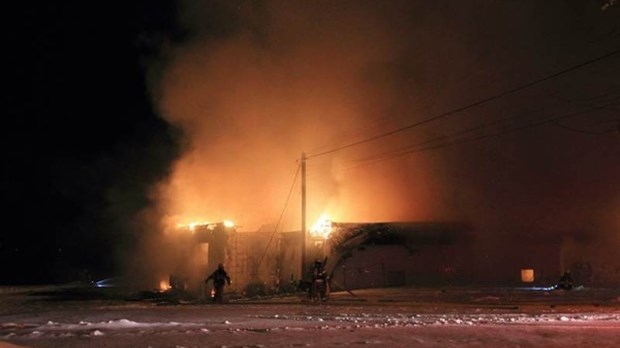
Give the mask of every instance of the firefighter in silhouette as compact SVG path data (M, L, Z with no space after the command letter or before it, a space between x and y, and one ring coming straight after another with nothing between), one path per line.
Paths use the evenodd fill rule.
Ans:
M313 265L312 276L312 282L309 291L309 296L310 300L317 300L326 301L329 290L328 277L325 267L326 259L323 263L318 259L316 259Z
M213 287L214 291L213 296L213 302L218 303L223 303L223 289L226 284L231 285L231 280L224 268L224 266L221 262L219 265L218 263L218 268L205 279L205 286L211 279L213 282Z
M561 276L559 281L557 285L557 288L565 290L569 290L573 288L573 282L570 270L566 270L562 276Z

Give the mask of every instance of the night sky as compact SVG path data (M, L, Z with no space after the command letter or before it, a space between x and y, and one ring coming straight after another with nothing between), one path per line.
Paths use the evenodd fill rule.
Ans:
M117 274L125 265L149 264L160 254L158 237L180 222L234 220L247 232L278 223L281 215L283 230L299 229L299 186L293 186L290 207L287 200L302 151L308 154L309 221L326 212L337 222L457 220L470 222L491 241L514 238L540 239L569 233L609 246L620 245L620 53L620 5L610 0L500 1L172 1L160 0L98 5L87 1L14 5L3 9L3 106L1 196L4 222L0 239L0 284L63 282L76 279L86 270L96 278Z
M138 233L129 225L133 215L151 203L147 194L149 185L166 175L168 163L178 154L178 132L161 120L154 111L145 80L145 62L164 38L175 39L173 2L141 1L118 5L77 1L64 2L15 5L4 9L3 32L3 103L1 197L4 225L0 239L1 283L67 281L85 270L101 275L114 272L118 254L131 250Z

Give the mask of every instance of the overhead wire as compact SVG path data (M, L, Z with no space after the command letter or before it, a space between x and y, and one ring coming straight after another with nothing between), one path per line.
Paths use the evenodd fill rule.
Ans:
M555 98L560 100L561 102L538 108L534 110L529 110L513 116L506 117L490 123L486 123L478 126L465 129L446 135L436 137L388 151L366 158L352 160L349 162L363 162L395 157L400 153L426 145L430 145L437 142L449 140L465 135L483 130L491 127L500 126L504 123L542 112L550 108L554 108L560 105L567 104L571 104L579 106L602 110L616 110L609 107L616 104L611 102L607 103L600 102L596 105L591 103L586 104L562 98ZM600 96L594 97L591 99L606 97L610 95L607 92ZM603 134L616 130L612 130L599 133ZM606 101L613 101L618 98L613 98Z
M432 139L400 149L396 152L392 151L388 154L381 157L363 160L367 162L351 166L341 168L345 170L383 160L418 152L434 150L503 135L531 128L539 125L557 122L564 119L595 111L609 111L615 103L592 105L586 110L581 110L560 116L526 124L475 137L464 139L460 138L462 135L501 124L507 121L522 116L514 116L489 124L484 124L480 126L459 131L453 134ZM325 151L307 155L305 159L312 159L348 148L366 143L426 124L489 102L525 89L568 73L583 67L616 55L620 53L620 49L575 65L557 72L485 98L470 104L451 110L421 121L364 139ZM617 96L610 99L608 95L584 99L599 99L616 100ZM449 140L449 141L433 145L434 142ZM313 179L323 181L323 177ZM524 115L531 115L531 111Z
M511 128L489 134L485 134L480 136L466 139L422 147L414 149L396 152L390 154L383 157L380 157L364 160L366 162L360 163L344 168L344 170L355 168L366 165L372 164L379 161L398 157L410 154L439 149L476 141L512 133L541 125L555 122L580 115L589 113L593 111L600 111L600 107L589 107L588 109L576 111L556 117ZM611 130L601 134L613 132L615 130Z
M267 245L263 254L259 260L257 267L261 267L260 266L268 251L270 247L274 237L276 234L279 226L282 220L289 203L295 186L296 186L301 166L298 163L297 169L294 176L293 182L289 190L285 203L278 220L271 235Z
M518 86L479 100L461 107L459 107L423 120L386 132L370 137L344 145L328 150L313 154L310 154L305 158L310 159L329 154L386 137L444 118L478 106L503 97L528 88L558 77L616 55L620 53L620 48L602 55L574 65L559 71L531 81Z
M337 145L333 143L339 142L342 143L343 139L354 139L364 135L365 134L371 134L376 133L385 129L385 125L390 122L391 118L388 113L373 113L361 120L357 120L353 124L340 132L338 138L328 144L322 145L306 152L308 153L321 152L325 149L330 149ZM408 113L422 112L430 107L428 106L420 106L422 107L409 108Z
M406 154L442 148L468 142L480 140L501 135L512 133L530 128L541 125L555 122L564 119L572 117L583 114L589 113L593 111L599 111L599 109L595 107L592 107L585 110L581 110L553 118L540 121L509 129L491 134L488 134L477 137L455 142L444 144L432 146L404 152L402 154Z
M597 131L593 131L585 130L574 127L568 126L563 124L558 121L554 121L553 124L561 128L571 131L584 134L589 134L593 135L606 134L611 133L616 131L616 129L610 129Z

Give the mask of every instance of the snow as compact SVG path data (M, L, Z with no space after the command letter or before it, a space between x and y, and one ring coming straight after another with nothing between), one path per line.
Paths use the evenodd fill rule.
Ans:
M303 295L255 300L243 299L222 305L201 302L173 305L146 301L128 301L123 299L57 300L44 296L36 296L32 290L0 290L0 348L19 346L26 347L271 347L361 346L474 347L519 347L523 346L566 347L590 346L603 347L620 347L620 303L616 289L584 289L578 292L550 291L530 291L526 289L452 289L390 288L353 291L356 296L345 293L334 293L328 302L319 304L306 302Z

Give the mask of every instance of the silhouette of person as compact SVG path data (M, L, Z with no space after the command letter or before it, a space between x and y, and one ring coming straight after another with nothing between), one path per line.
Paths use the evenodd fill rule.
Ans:
M313 266L312 276L312 280L308 295L311 300L319 299L324 301L327 299L328 285L328 277L324 262L322 262L318 259L316 259Z
M213 298L213 302L218 303L223 303L223 291L225 284L231 285L231 280L224 268L224 266L221 262L219 265L218 263L218 268L205 279L205 285L211 280L213 281L213 287L215 292Z
M573 287L573 282L570 270L566 270L560 278L557 287L561 289L568 290L572 289Z

